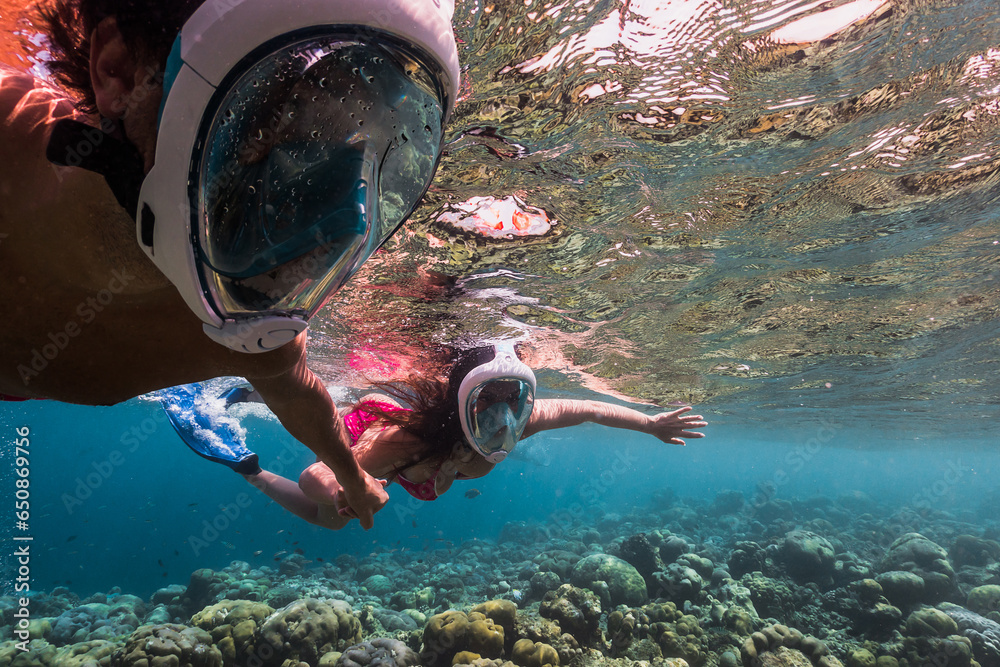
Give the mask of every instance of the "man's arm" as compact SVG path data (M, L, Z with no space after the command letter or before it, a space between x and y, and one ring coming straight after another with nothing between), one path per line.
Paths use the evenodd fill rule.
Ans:
M685 444L681 438L702 438L705 434L688 429L705 427L707 424L700 415L685 415L692 407L683 407L673 411L650 415L622 406L591 400L539 399L535 401L531 417L522 437L526 438L541 431L578 425L586 422L590 422L610 427L632 430L652 435L669 444Z
M356 516L365 530L373 527L373 514L383 507L388 499L383 484L366 473L358 463L350 450L348 434L333 402L323 383L306 365L305 335L288 344L298 348L298 358L290 368L270 377L246 377L260 394L264 401L291 435L311 449L334 473L342 486L351 516ZM328 504L333 505L335 501L331 498Z

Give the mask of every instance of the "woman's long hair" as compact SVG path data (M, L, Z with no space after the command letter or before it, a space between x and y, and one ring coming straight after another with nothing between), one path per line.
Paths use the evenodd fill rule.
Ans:
M360 408L375 417L381 424L395 426L419 439L425 447L414 454L414 459L403 468L425 462L440 464L450 456L456 443L465 441L459 418L458 392L461 382L472 369L495 358L495 349L492 345L463 350L447 347L437 356L442 360L430 365L439 367L437 373L412 374L404 380L371 383L371 387L395 399L410 410L386 410L373 403L354 404L351 409Z

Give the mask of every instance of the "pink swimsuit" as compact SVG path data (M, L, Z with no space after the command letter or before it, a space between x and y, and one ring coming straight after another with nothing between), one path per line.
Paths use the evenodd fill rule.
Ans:
M356 445L360 437L378 418L364 409L363 405L370 404L376 406L388 412L409 409L398 407L388 403L373 401L366 401L357 408L344 416L344 423L351 437L351 448ZM429 501L439 498L436 489L436 480L440 470L439 468L429 479L422 483L415 483L408 480L401 474L397 474L396 478L401 487L405 489L411 496L420 500Z

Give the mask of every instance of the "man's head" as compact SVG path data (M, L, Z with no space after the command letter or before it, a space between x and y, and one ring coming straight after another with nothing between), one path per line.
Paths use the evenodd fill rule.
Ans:
M74 32L76 59L65 59L53 69L65 83L84 93L81 104L122 122L127 139L142 155L146 173L135 214L140 246L177 289L213 339L238 351L266 351L293 339L322 304L392 234L418 204L433 175L441 149L443 125L455 101L458 84L457 53L448 9L438 0L297 0L291 4L266 0L211 0L203 5L188 3L194 13L172 12L163 30L139 29L135 3L105 1L101 7L82 7L87 0L73 1L80 28ZM90 89L80 87L85 50Z

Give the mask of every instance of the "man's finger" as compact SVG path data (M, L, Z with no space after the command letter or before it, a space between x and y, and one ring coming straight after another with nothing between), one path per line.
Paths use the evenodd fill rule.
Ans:
M373 527L374 522L373 517L373 513L369 512L363 516L359 515L357 517L362 527L366 531Z

